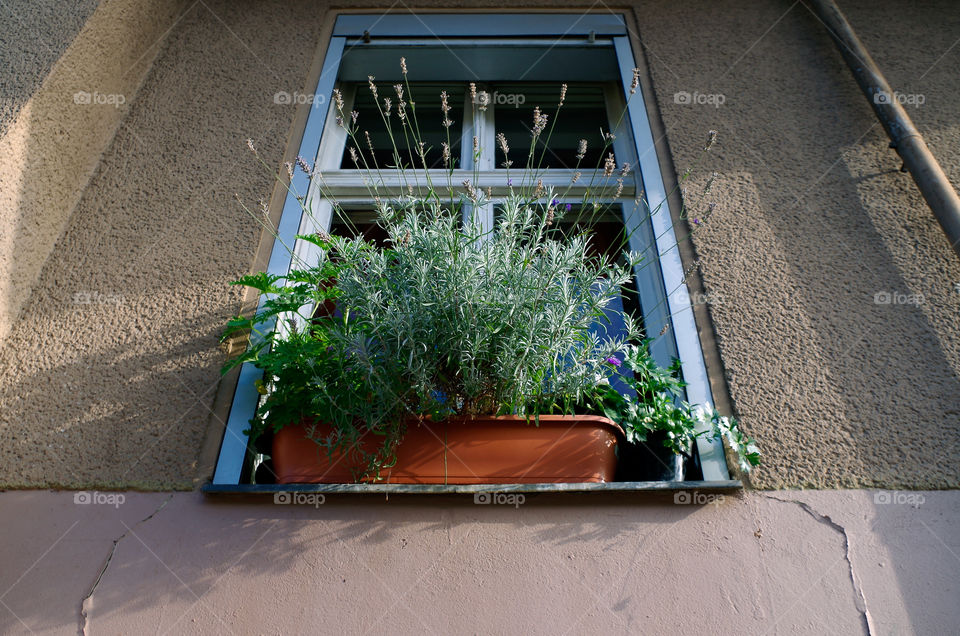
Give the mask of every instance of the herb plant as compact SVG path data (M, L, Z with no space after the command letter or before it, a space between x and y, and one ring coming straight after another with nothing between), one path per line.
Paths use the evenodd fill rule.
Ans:
M356 113L344 113L342 97L336 91L337 123L347 132L351 160L365 173L382 241L320 232L296 237L318 248L317 262L297 262L285 277L261 273L243 277L235 283L256 289L263 299L256 314L231 319L223 339L249 334L249 347L223 369L249 362L263 371L262 398L249 431L253 437L291 425L306 425L309 436L330 454L341 452L359 461L363 477L390 466L408 421L492 414L521 414L535 421L542 412L570 413L586 404L623 425L630 440L644 440L651 431L667 431L667 445L675 452L683 452L691 439L702 434L724 435L747 465L754 465L758 456L733 422L684 403L678 364L664 371L651 360L642 329L628 312L621 315L626 331L605 333L608 312L642 263L639 254L627 252L615 260L593 250L589 229L564 236L554 227L572 207L558 203L563 195L542 186L542 152L557 121L536 108L525 170L511 176L507 138L496 136L507 174L508 195L499 201L497 222L488 229L473 212L490 203L490 195L465 182L457 189L450 178L456 165L448 143L441 144L446 183L432 183L410 85L395 84L396 104L388 97L376 102L393 144L393 169L407 184L407 194L388 196L378 189L384 167L367 165L367 154L355 151L361 145ZM617 166L608 150L614 136L603 132L603 162L594 169L580 209L601 213L604 199L619 198L630 166ZM609 385L622 359L633 374L625 379L637 395L624 397ZM300 158L297 165L323 186L323 176ZM447 94L441 93L442 125L449 130ZM350 217L330 195L335 216L349 224ZM696 433L697 424L711 421L708 433ZM586 154L587 140L580 140L578 162ZM370 77L372 97L378 100L378 87ZM253 215L272 232L273 228L261 215ZM567 92L562 86L557 113ZM306 216L311 208L299 197ZM422 177L415 176L419 159Z
M639 259L628 259L620 264L589 254L589 236L577 236L563 242L548 235L556 212L515 196L506 199L498 226L488 231L475 221L462 222L461 210L414 197L381 206L378 221L389 237L383 246L364 239L322 235L299 237L320 247L323 255L318 266L291 272L284 281L261 273L238 281L272 297L256 316L231 322L232 331L268 324L258 343L230 364L251 361L264 370L271 386L253 424L253 432L300 422L323 422L334 426L335 438L316 440L332 449L352 449L375 467L389 461L389 451L400 438L409 417L440 419L453 415L520 414L534 417L548 407L571 408L612 373L608 360L641 335L639 327L628 317L628 333L598 336L596 326L614 298L620 295ZM385 441L371 454L359 440L369 432ZM333 315L312 315L312 309L331 300L337 305Z

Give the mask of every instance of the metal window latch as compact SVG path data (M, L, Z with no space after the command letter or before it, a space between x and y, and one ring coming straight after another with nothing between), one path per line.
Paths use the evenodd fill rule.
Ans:
M362 35L362 39L364 43L369 43L371 42L371 38L370 34L368 30L365 30Z
M594 44L596 40L596 36L595 31L591 30L588 35L588 43L593 44Z

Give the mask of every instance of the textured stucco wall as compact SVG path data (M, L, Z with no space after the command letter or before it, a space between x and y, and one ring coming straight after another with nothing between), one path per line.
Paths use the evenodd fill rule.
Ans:
M540 495L518 507L473 504L471 497L363 499L329 496L322 505L273 505L270 497L243 502L205 501L196 493L125 493L123 502L104 493L87 493L92 503L74 504L75 493L11 492L0 494L4 540L0 545L0 631L7 634L88 634L775 634L953 634L958 623L960 492L874 493L867 491L749 493L702 507L634 496L576 498Z
M300 90L318 41L321 16L305 2L293 8L284 3L225 3L214 11L196 3L178 20L143 87L128 104L125 119L39 277L36 288L0 354L5 377L0 384L0 427L10 440L0 451L5 484L132 484L161 487L192 487L223 357L216 344L225 317L236 311L238 292L227 283L250 267L260 233L236 206L234 192L249 200L269 193L272 178L259 170L243 144L248 135L255 139L265 157L277 163L285 143L294 109L273 103L275 92Z
M173 23L182 2L135 0L110 0L99 2L62 3L4 3L0 9L0 155L0 286L0 343L7 337L31 293L49 254L53 251L104 152L112 140L164 36Z
M753 482L760 487L877 485L938 488L958 485L959 469L953 459L960 430L960 295L953 290L960 268L908 176L895 172L899 165L823 29L802 5L770 1L745 4L646 2L637 4L638 23L676 166L687 168L711 127L720 130L720 141L687 186L693 195L712 169L720 173L714 192L718 210L695 239L735 409L766 452L766 463ZM261 234L239 208L234 193L250 203L271 194L272 181L245 150L244 139L252 137L269 165L279 165L296 110L273 102L277 91L312 90L304 85L321 37L324 7L311 2L210 2L191 5L167 36L142 87L126 105L126 116L45 264L24 311L0 349L0 482L14 485L83 484L191 487L200 478L196 460L207 430L216 430L211 409L224 356L215 343L225 319L240 306L240 294L226 284L250 268ZM950 97L959 91L957 28L949 3L929 3L890 19L898 3L843 3L897 89L926 93L916 121L955 180L960 132ZM679 91L725 95L723 107L676 104L672 96ZM924 295L920 305L873 303L880 292ZM911 46L921 35L927 47Z
M24 105L40 86L54 65L66 50L99 3L98 0L82 0L65 7L63 3L55 0L33 1L21 0L0 5L0 68L5 69L0 75L0 135L5 131Z
M685 506L650 495L531 496L521 508L473 505L468 497L330 498L319 508L246 500L203 499L198 493L87 493L0 492L0 632L7 633L223 633L700 633L846 633L921 634L955 632L960 546L957 492L743 492L715 505ZM949 295L960 274L932 218L899 166L828 39L799 2L639 2L637 14L670 145L680 169L692 162L708 128L721 130L721 141L701 169L718 171L716 214L696 239L734 407L767 452L754 484L771 488L810 485L957 486L958 297ZM273 184L244 149L249 136L271 166L281 160L296 109L273 102L275 92L302 90L322 34L323 7L311 2L222 2L193 3L171 31L83 194L49 256L18 251L41 272L20 318L0 347L0 484L188 488L206 476L196 465L204 436L217 425L211 411L223 356L216 343L224 320L242 301L227 282L249 269L262 235L232 199L268 197ZM904 9L896 2L842 2L896 88L926 94L915 120L955 181L960 133L950 98L958 93L958 29L948 2ZM720 109L674 104L676 91L726 95ZM920 305L874 305L874 293L925 294ZM705 176L699 172L688 187L693 194Z
M901 163L820 22L800 3L713 4L710 13L695 4L650 3L638 13L668 138L678 168L695 162L706 129L719 129L721 142L686 186L696 196L712 169L720 173L711 196L718 210L694 241L703 265L703 277L736 412L768 453L768 463L753 478L759 487L898 485L914 487L956 487L960 473L956 460L960 436L960 265L909 176L898 172ZM842 2L843 8L897 91L926 97L922 106L907 106L954 184L960 184L960 114L957 110L960 20L952 2L932 2L904 11L901 3ZM725 96L723 106L677 104L673 94L682 91ZM877 294L889 294L894 303L877 304Z

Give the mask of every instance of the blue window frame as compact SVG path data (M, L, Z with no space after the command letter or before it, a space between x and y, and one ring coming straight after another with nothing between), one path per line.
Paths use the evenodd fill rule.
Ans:
M679 357L690 403L713 404L712 396L673 225L671 211L642 92L629 93L636 60L622 14L474 14L339 15L336 20L299 148L298 156L314 158L323 172L326 187L341 188L346 200L362 190L356 171L340 168L345 141L331 114L334 88L366 81L367 74L388 81L401 55L421 74L417 80L489 83L525 81L593 82L603 87L607 110L626 108L627 115L616 129L615 154L635 166L635 182L624 189L624 201L643 196L652 215L630 213L639 206L622 205L625 228L633 249L645 252L652 266L637 274L637 292L647 301L642 309L647 334L663 333L650 350L656 361L665 366ZM246 363L240 371L213 479L213 486L239 485L249 451L245 431L261 397L255 387L263 372ZM295 234L316 229L317 221L329 229L331 218L319 198L311 219L305 219L295 194L287 194L268 266L269 273L286 275L293 259L285 246L295 244ZM718 440L699 439L697 445L704 482L731 484L722 445ZM465 140L475 135L491 137L484 147L494 148L492 112L472 112L468 99L461 132ZM491 185L503 183L492 157L481 157L479 166L470 165L471 152L465 152L460 167L475 176L474 168L489 176ZM290 190L315 196L316 187L301 170L295 172ZM296 245L295 250L301 258L310 259L309 245ZM567 186L570 177L560 172L557 183Z

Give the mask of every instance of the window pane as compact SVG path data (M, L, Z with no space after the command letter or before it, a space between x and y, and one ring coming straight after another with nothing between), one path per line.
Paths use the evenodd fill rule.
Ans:
M550 238L560 240L584 233L588 233L590 238L588 249L591 256L604 255L613 262L625 263L625 254L630 249L622 214L622 206L618 204L610 204L605 208L595 209L591 206L572 204L569 211L565 211L565 203L557 206L564 211L554 223L549 233ZM630 312L640 320L642 316L642 301L639 297L635 280L631 280L623 289L622 301L624 309ZM502 214L502 206L495 206L494 214L498 223ZM648 302L655 303L656 299L647 299Z
M610 127L607 116L602 88L597 85L569 84L564 103L557 115L557 110L560 94L560 84L497 84L490 93L494 108L496 132L503 132L508 141L513 169L521 169L526 166L531 144L534 107L539 107L548 117L547 128L541 136L535 153L535 163L543 156L541 167L574 169L578 163L577 156L580 138L588 141L587 154L579 164L581 169L592 170L600 165L603 142L600 130L609 131ZM502 167L502 154L498 147L496 162L498 168Z
M365 206L334 213L334 217L331 223L330 234L350 238L361 237L383 248L387 243L387 233L375 222L377 213L371 208ZM334 302L328 301L315 307L312 315L314 319L325 317L339 315L338 311Z
M601 204L600 208L594 209L592 205L570 204L570 209L566 210L566 203L559 203L557 217L547 234L553 240L562 240L587 232L590 238L589 249L590 256L606 255L611 261L620 261L625 251L629 250L620 204ZM494 210L495 226L502 219L503 209L501 205L496 205Z
M585 232L589 233L591 255L604 255L615 262L625 263L625 254L630 248L620 205L613 205L605 209L593 210L591 206L574 206L559 219L555 232L562 236L571 236ZM637 293L635 279L624 287L623 299L623 307L639 319L642 315L641 306L642 302Z
M335 214L331 224L330 234L352 238L359 236L380 246L386 246L387 234L376 222L376 212L371 208L360 208L346 210Z
M587 233L590 238L590 250L591 256L604 255L614 261L618 261L629 247L627 243L624 224L619 212L619 206L606 210L591 210L589 206L582 208L576 206L566 213L554 224L555 228L550 233L552 238L572 237L578 234Z
M339 76L342 81L365 83L368 74L384 81L398 81L403 80L398 59L405 56L411 81L493 82L530 80L564 82L586 82L619 81L620 75L614 48L611 44L587 43L581 38L564 38L548 37L512 41L499 39L491 45L475 41L446 40L439 46L435 40L421 41L415 45L387 44L382 41L372 46L348 46L342 58Z
M395 167L397 163L394 153L394 141L399 151L402 166L423 169L409 128L402 127L398 114L398 97L391 84L378 84L380 100L379 109L367 84L357 84L353 110L358 113L356 139L348 139L340 167L344 169L353 169L357 168L348 150L353 146L362 157L358 165L363 169L365 158L370 169ZM409 102L411 92L415 106L415 117L420 132L419 137L424 142L428 168L443 168L441 143L449 141L453 161L459 165L461 139L464 110L464 86L428 83L411 83L409 91L404 89L405 99ZM443 127L443 118L440 93L446 91L451 109L448 116L453 123L448 129ZM381 112L384 108L383 98L389 98L392 103L390 116L387 120L388 127ZM363 131L369 132L373 150L372 157ZM408 117L412 114L408 104L407 109Z

